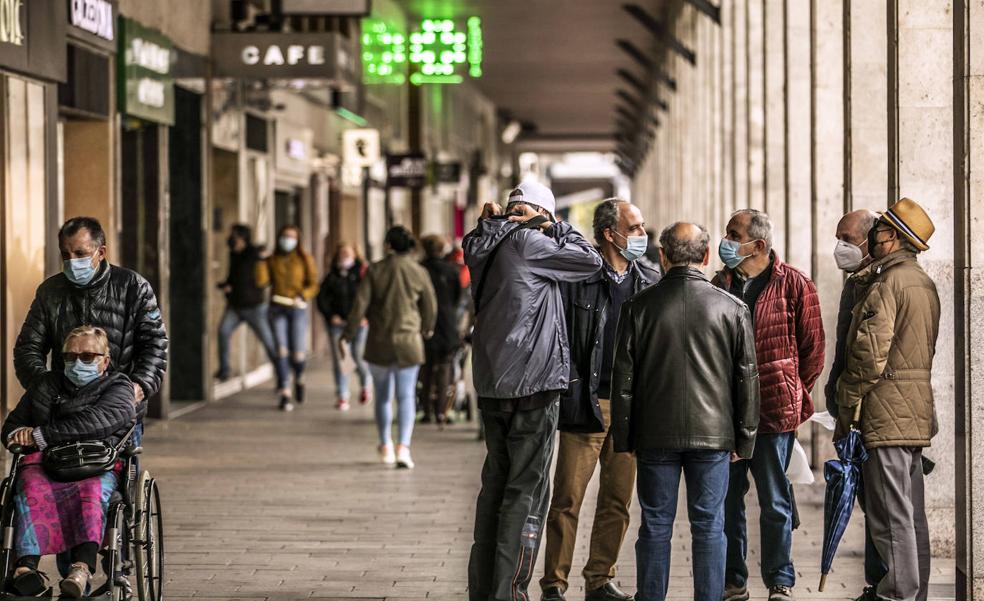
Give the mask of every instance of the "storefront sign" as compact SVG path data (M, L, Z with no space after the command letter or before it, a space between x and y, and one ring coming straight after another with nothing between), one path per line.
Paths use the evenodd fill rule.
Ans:
M379 131L375 129L350 129L343 132L343 158L346 165L351 165L361 168L369 167L378 162L381 156Z
M105 40L110 41L115 41L116 5L108 0L69 0L69 17L71 25Z
M418 154L400 154L396 155L387 155L387 187L423 188L426 184L428 164L426 156Z
M457 184L460 182L462 173L462 166L461 162L449 162L447 163L434 163L434 172L436 183L450 183Z
M171 126L174 122L174 96L172 72L173 43L158 31L144 27L134 21L125 18L120 20L120 50L119 54L120 76L120 107L124 114Z
M320 15L339 16L368 16L371 11L371 0L281 0L282 12L286 14Z
M335 80L341 78L344 71L353 70L351 53L346 50L338 33L249 33L219 32L212 35L212 56L216 75L249 79L322 79Z
M0 0L0 43L14 44L21 47L24 43L24 30L22 26L22 20L23 4L22 0Z
M62 82L66 80L67 70L65 40L67 25L66 0L0 0L0 68L22 73L32 78Z

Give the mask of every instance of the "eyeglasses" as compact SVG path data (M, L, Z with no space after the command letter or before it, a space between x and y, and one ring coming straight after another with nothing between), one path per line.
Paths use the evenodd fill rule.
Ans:
M81 353L65 352L61 354L65 363L73 363L79 360L86 364L90 364L99 358L104 357L106 354L86 352Z

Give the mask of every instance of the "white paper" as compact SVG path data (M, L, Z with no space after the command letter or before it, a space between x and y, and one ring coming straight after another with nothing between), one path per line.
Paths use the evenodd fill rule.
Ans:
M814 474L810 467L808 458L806 453L798 440L794 440L794 444L789 465L786 474L790 482L794 484L812 484L815 480Z

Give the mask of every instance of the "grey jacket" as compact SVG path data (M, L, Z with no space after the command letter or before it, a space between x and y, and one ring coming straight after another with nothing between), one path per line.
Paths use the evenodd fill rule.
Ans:
M480 398L515 399L540 392L567 390L570 370L570 354L560 283L581 281L592 277L602 267L602 259L589 242L567 223L559 222L544 233L537 229L524 229L504 240L484 285L481 311L476 317L473 339L473 371L475 388ZM474 294L484 274L488 257L497 244L519 224L499 218L481 219L477 228L465 237L462 244L467 265L471 272Z

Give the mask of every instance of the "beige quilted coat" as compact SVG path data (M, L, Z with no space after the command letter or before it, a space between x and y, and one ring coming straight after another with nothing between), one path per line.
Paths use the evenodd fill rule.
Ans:
M861 429L867 448L902 446L909 447L926 447L935 433L934 400L931 379L940 315L940 303L935 284L918 263L914 252L900 251L881 259L856 275L859 293L846 343L846 367L838 382L837 401L843 415L853 415L857 405L861 402Z

